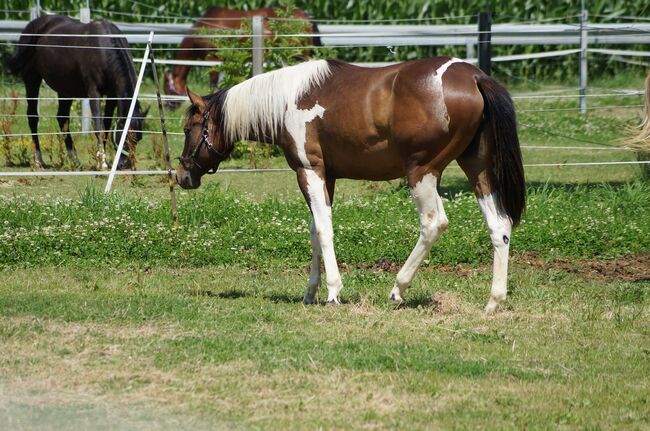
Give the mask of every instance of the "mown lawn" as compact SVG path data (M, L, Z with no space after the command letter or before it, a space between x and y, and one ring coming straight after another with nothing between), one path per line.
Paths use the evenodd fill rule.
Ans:
M375 270L344 270L346 304L339 307L301 305L300 301L307 270L284 268L263 271L237 266L168 269L160 266L138 270L82 269L47 267L0 272L0 340L0 371L5 394L0 412L5 424L41 427L39 419L71 429L81 424L135 429L214 428L268 429L451 428L493 429L562 427L600 429L647 427L650 420L647 388L650 383L649 282L593 281L560 271L534 269L516 260L511 272L511 295L504 310L491 318L481 314L491 274L487 265L459 273L426 270L418 276L406 306L396 310L384 300L395 275Z

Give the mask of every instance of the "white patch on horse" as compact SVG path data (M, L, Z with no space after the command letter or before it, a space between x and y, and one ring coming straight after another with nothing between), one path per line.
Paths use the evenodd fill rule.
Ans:
M335 303L340 303L339 293L343 286L335 255L333 239L333 232L331 207L327 204L325 186L324 180L320 178L318 174L310 169L305 169L307 185L307 192L316 232L321 249L325 269L328 292L328 302ZM314 299L306 296L305 302Z
M493 274L493 279L490 298L485 310L488 313L493 313L501 302L506 298L507 292L507 280L510 236L511 236L512 225L510 219L498 210L494 196L491 194L477 199L480 208L484 216L493 245L494 249Z
M318 103L308 110L304 109L298 109L294 102L294 105L285 112L284 121L284 125L288 132L293 138L297 153L300 160L304 167L308 169L312 168L306 154L306 125L317 117L322 118L325 111L325 109L321 106Z
M454 63L463 62L463 60L452 58L437 69L435 73L430 79L430 83L433 89L434 97L434 103L439 122L442 128L445 132L449 132L449 124L450 120L444 97L442 78L447 69Z
M437 177L428 172L415 186L410 189L412 198L418 210L420 217L420 234L416 245L405 263L397 275L395 284L390 295L391 300L398 303L402 301L402 292L411 285L415 273L421 263L428 254L431 248L439 236L446 230L448 223L442 200L437 191Z
M324 60L316 60L294 65L256 76L229 89L224 102L224 126L226 139L234 142L248 138L262 140L269 139L273 143L277 132L284 123L286 111L296 104L298 100L309 92L315 87L319 86L330 76L331 72L328 62Z

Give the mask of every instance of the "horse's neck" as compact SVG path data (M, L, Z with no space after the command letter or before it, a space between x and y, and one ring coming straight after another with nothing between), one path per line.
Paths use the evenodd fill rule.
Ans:
M198 47L196 43L198 39L194 37L185 37L180 44L180 48L177 52L176 57L177 60L195 60L203 58L206 55L205 51L192 49ZM174 65L172 69L172 76L176 90L181 93L185 92L187 77L191 68L189 65Z

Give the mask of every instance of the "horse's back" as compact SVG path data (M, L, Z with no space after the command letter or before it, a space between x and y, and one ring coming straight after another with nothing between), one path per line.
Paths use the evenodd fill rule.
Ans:
M430 160L437 164L438 154L442 154L441 165L446 165L463 151L464 147L451 151L444 149L452 142L458 141L462 147L468 145L476 133L480 124L483 110L483 99L475 81L483 73L472 65L446 57L435 57L379 68L364 68L340 62L330 62L332 76L316 94L302 105L303 110L316 101L325 108L324 120L320 126L326 152L336 159L333 167L336 176L354 178L386 179L402 176L404 172L400 167L406 154L421 153ZM364 166L372 166L369 170L364 168L363 173L356 173L358 167L353 160L365 160Z

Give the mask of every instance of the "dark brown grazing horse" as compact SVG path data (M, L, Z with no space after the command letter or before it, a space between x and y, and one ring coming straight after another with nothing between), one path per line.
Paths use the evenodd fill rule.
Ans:
M106 166L105 143L116 106L120 117L117 123L119 131L123 128L135 88L136 76L132 58L127 41L122 37L65 36L70 35L121 35L119 29L108 21L100 20L85 24L65 16L47 15L31 21L25 28L19 40L16 53L7 63L12 74L21 76L25 84L28 107L27 113L34 146L35 162L38 167L44 167L37 130L39 118L38 111L38 99L41 82L45 81L59 95L57 119L62 132L68 132L72 98L91 98L90 103L98 146L97 158L102 166ZM135 108L130 126L133 131L134 144L141 139L142 119L147 114L141 112L139 102ZM78 164L77 154L70 134L66 134L65 141L68 157ZM124 151L120 156L119 169L128 168L130 164L128 152ZM100 96L107 96L102 124Z
M193 37L200 28L237 29L241 28L242 19L255 16L261 16L267 18L273 18L277 16L275 8L262 8L248 11L218 7L213 7L208 9L200 19L194 24L189 32L190 36L183 39L176 54L176 60L218 60L205 48L214 48L209 39ZM167 95L187 95L186 82L191 66L187 65L174 65L170 71L164 73L164 90ZM308 14L297 8L293 13L294 18L310 23ZM219 79L218 72L212 72L210 78L212 83L215 87ZM320 39L317 35L310 42L313 46L321 46ZM318 34L318 29L316 23L311 21L310 29L313 33ZM167 102L169 109L175 109L181 104L177 102ZM269 20L264 20L266 29Z
M487 224L494 249L493 283L486 311L491 314L506 297L508 258L511 228L519 223L525 206L525 182L513 103L508 93L498 82L470 64L450 57L436 57L379 68L364 68L337 61L311 61L257 76L229 89L204 97L188 92L191 103L185 126L185 144L177 171L177 181L185 189L199 188L201 175L215 171L232 150L235 142L246 139L273 143L282 147L288 163L296 173L299 186L312 212L311 237L313 254L310 277L304 297L304 303L313 303L320 284L320 257L324 260L329 303L339 303L342 283L334 252L331 208L336 178L387 180L405 176L420 217L420 235L415 247L398 274L389 299L399 303L406 288L410 286L416 270L448 223L438 188L443 170L456 159L470 181Z

